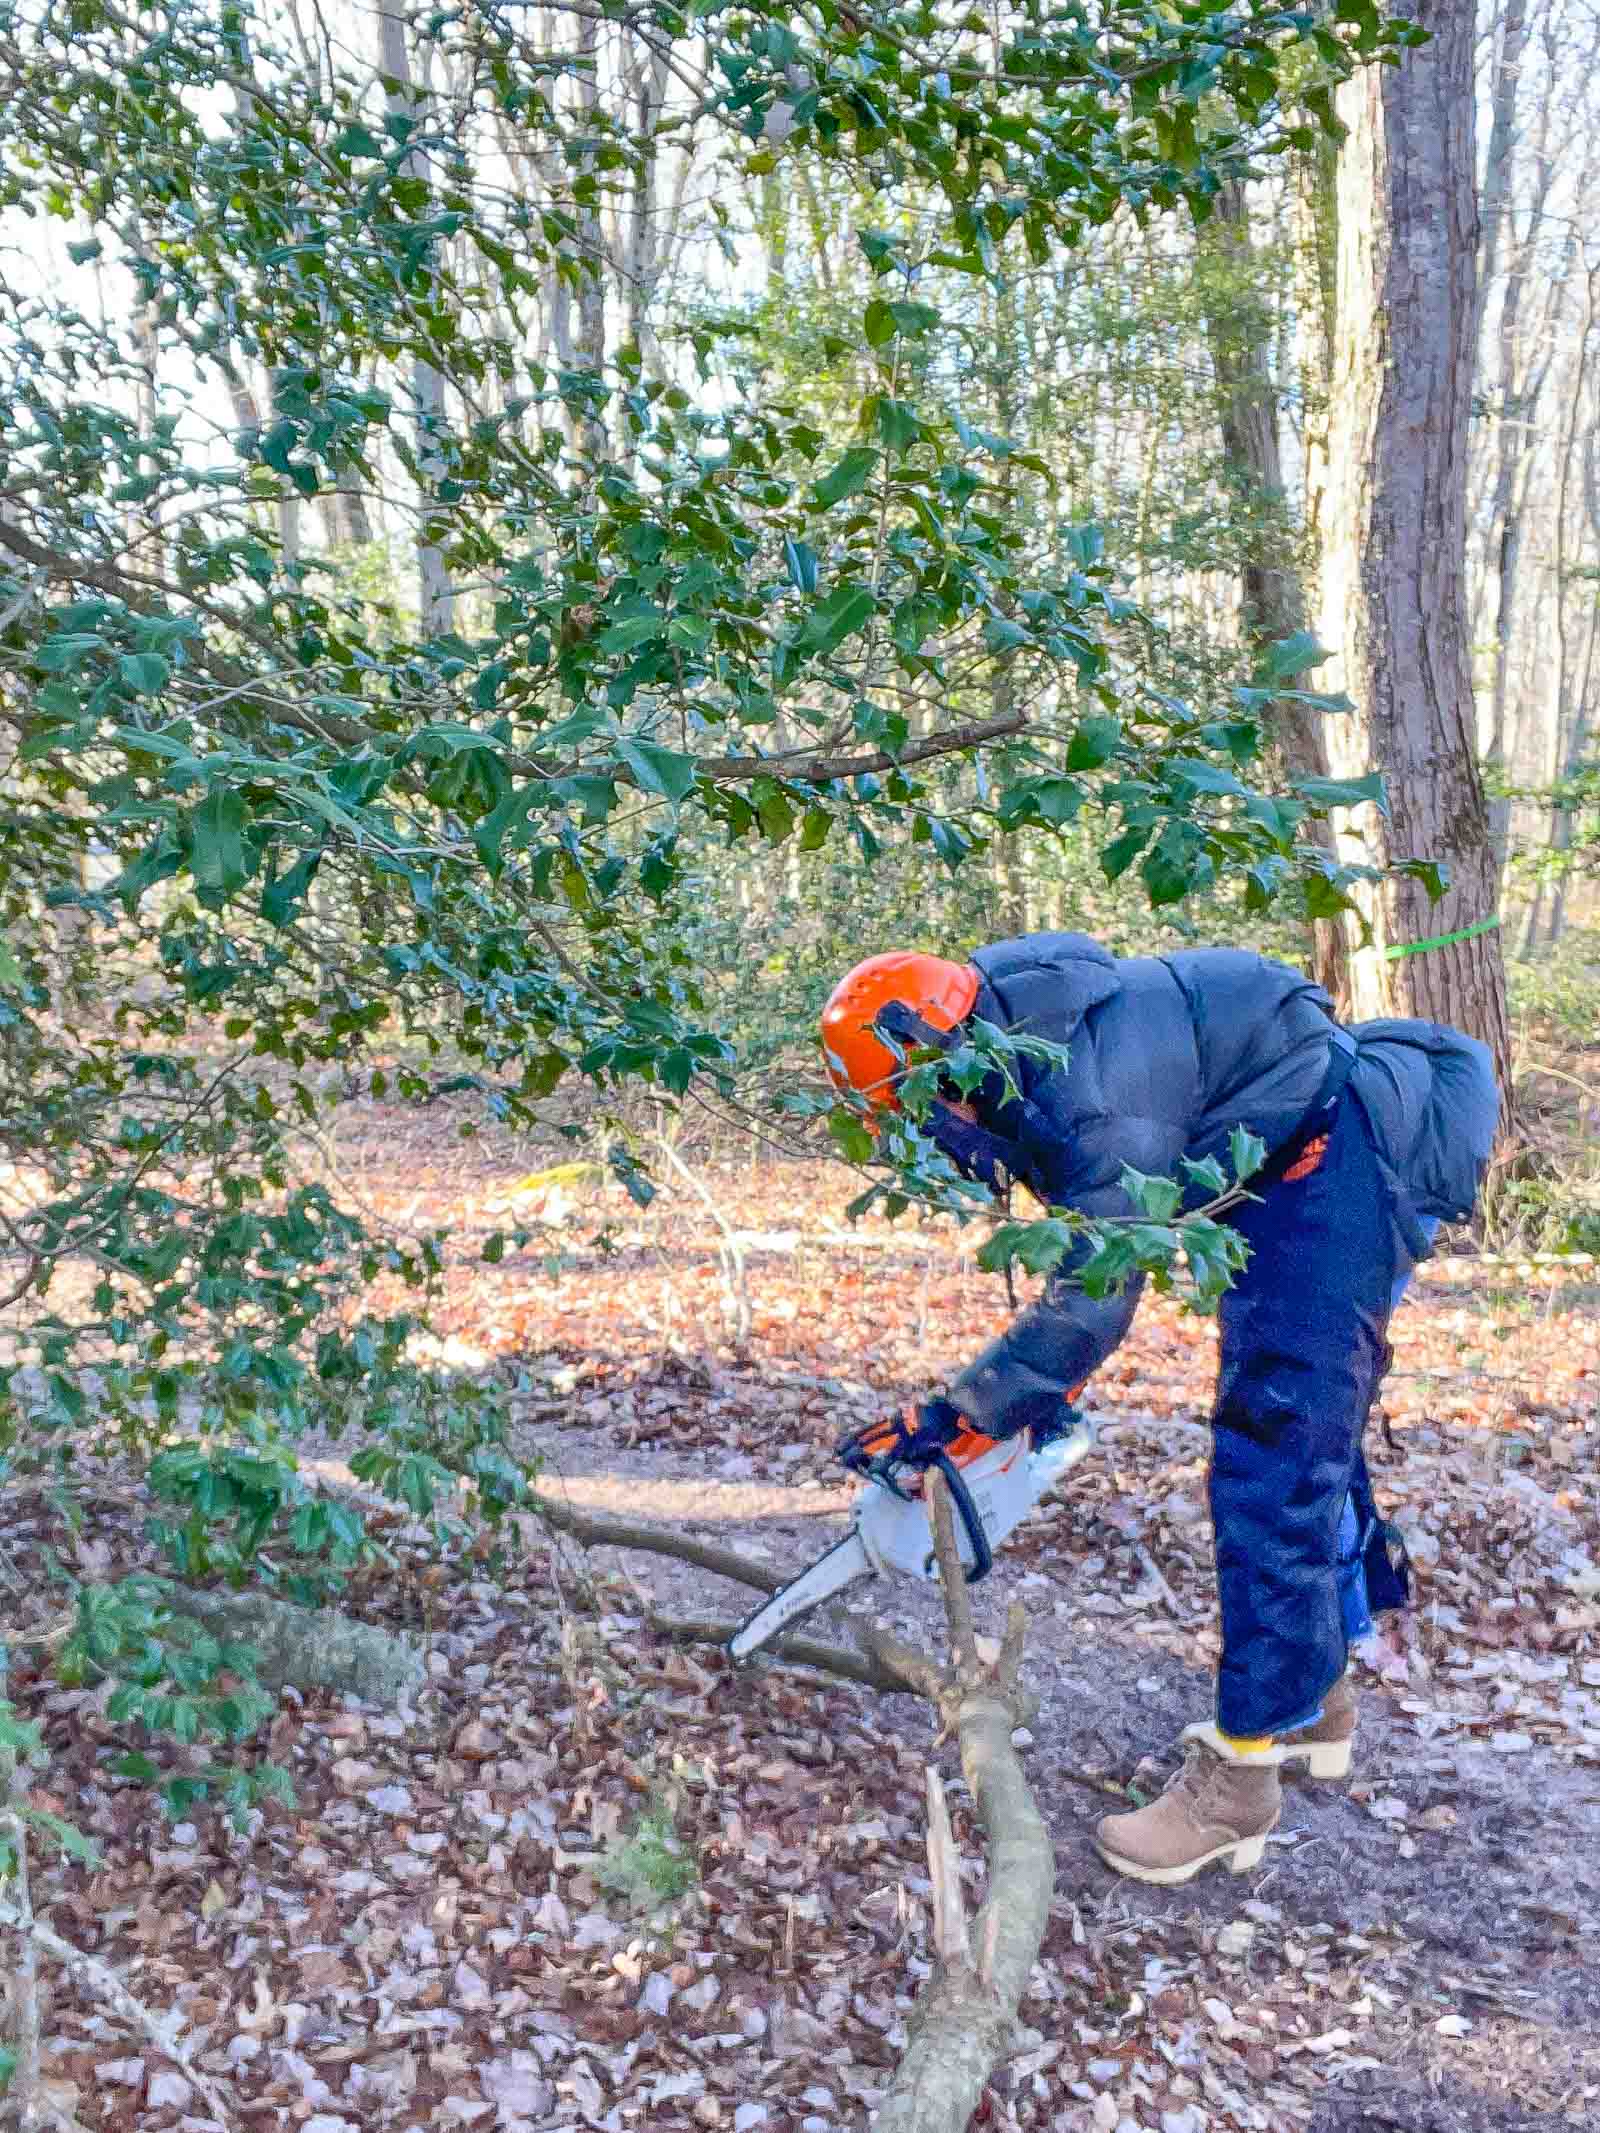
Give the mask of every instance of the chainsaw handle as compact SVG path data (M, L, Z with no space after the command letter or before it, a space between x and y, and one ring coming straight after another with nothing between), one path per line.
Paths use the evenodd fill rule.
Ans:
M974 1556L973 1565L965 1572L968 1584L976 1583L988 1573L993 1563L993 1553L989 1540L960 1469L945 1452L935 1454L932 1465L943 1477L956 1510L965 1528Z

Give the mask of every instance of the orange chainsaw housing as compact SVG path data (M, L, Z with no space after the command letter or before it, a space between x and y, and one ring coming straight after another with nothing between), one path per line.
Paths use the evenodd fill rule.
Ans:
M893 1085L902 1065L874 1030L878 1013L891 1002L901 1001L936 1030L954 1030L972 1010L981 981L975 968L920 952L898 951L877 955L858 964L839 981L821 1013L821 1035L829 1076L840 1090L853 1089L875 1107L894 1110L899 1104Z
M959 1469L969 1464L992 1448L996 1440L967 1424L944 1449L946 1457ZM893 1452L903 1439L903 1429L897 1418L888 1418L880 1426L880 1433L874 1434L869 1426L858 1440L861 1451L870 1457L877 1458ZM1027 1448L1025 1436L1018 1436L1019 1449ZM907 1479L920 1483L920 1475L911 1475Z

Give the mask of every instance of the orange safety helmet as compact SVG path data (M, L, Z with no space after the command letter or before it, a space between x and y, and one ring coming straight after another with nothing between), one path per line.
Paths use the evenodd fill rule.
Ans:
M890 1002L902 1002L936 1030L952 1030L966 1018L976 1001L980 981L976 969L929 954L903 951L878 954L858 964L838 982L821 1015L821 1037L830 1077L839 1089L854 1089L876 1107L897 1108L893 1083L902 1065L874 1029L877 1016Z

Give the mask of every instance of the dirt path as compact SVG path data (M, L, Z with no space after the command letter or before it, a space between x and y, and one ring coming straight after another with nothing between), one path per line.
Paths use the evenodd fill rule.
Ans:
M1033 1615L1028 1677L1041 1702L1031 1763L1038 1798L1057 1838L1063 1917L1085 1935L1136 1932L1164 1979L1203 1982L1217 2020L1281 2053L1269 1981L1283 1973L1326 1982L1326 2026L1294 2059L1315 2094L1314 2133L1545 2133L1600 2122L1600 1767L1536 1741L1511 1753L1478 1743L1454 1715L1372 1679L1365 1684L1357 1775L1350 1787L1293 1785L1263 1873L1244 1883L1215 1872L1170 1892L1120 1881L1099 1863L1087 1840L1095 1818L1117 1802L1104 1791L1139 1774L1146 1785L1171 1766L1169 1743L1210 1701L1203 1661L1163 1647L1150 1614L1110 1616L1092 1578L1054 1575L1046 1553L1010 1562L977 1594L991 1627L1018 1591ZM691 1457L620 1450L600 1432L564 1430L549 1441L547 1479L580 1505L678 1524L783 1568L802 1566L842 1528L846 1492L719 1482ZM669 1560L632 1554L627 1570L668 1612L740 1614L749 1601L723 1581ZM943 1620L935 1593L900 1584L873 1589L865 1603L898 1632L922 1641L939 1637ZM907 1739L926 1742L926 1714L894 1699Z

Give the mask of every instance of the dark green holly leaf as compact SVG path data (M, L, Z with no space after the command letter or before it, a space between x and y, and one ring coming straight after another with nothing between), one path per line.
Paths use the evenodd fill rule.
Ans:
M784 544L785 563L791 582L797 590L806 595L815 594L818 582L818 561L815 551L804 541L786 538Z
M1311 778L1294 780L1293 789L1318 809L1355 806L1367 803L1376 804L1382 813L1387 814L1382 773L1375 771L1356 779Z
M1178 1212L1183 1197L1181 1185L1169 1178L1144 1174L1124 1164L1121 1176L1121 1186L1141 1212L1158 1222L1167 1222Z
M1182 1166L1192 1185L1212 1196L1220 1195L1227 1190L1228 1180L1225 1172L1215 1156L1199 1160L1183 1158Z
M1092 715L1080 720L1069 744L1067 758L1067 769L1075 771L1094 769L1109 761L1122 739L1122 726L1120 718L1106 715Z
M1450 884L1451 875L1448 864L1441 861L1412 859L1398 863L1394 869L1395 873L1421 881L1431 902L1436 903L1442 899Z
M1221 796L1243 796L1245 788L1232 772L1198 758L1180 756L1172 759L1167 767L1171 777L1193 788L1196 792Z
M631 651L662 636L666 627L666 618L660 611L653 609L646 612L623 616L605 629L598 639L599 647L603 652L614 653Z
M838 586L805 621L797 640L798 648L807 655L822 656L832 653L848 637L863 628L876 611L876 600L870 588L863 584L847 582Z
M876 413L877 429L885 445L891 452L902 453L918 441L922 434L922 425L913 407L904 400L885 396L878 399Z
M1307 918L1312 920L1333 919L1358 908L1345 891L1321 872L1313 871L1304 878L1301 884L1303 907Z
M1123 831L1104 848L1100 856L1101 867L1109 881L1117 881L1144 849L1149 840L1150 832L1147 828L1135 827Z
M214 908L222 906L255 872L255 856L247 845L244 832L248 817L245 803L239 792L221 786L213 788L191 813L187 822L190 868L199 895Z
M641 786L675 803L684 800L694 788L696 771L694 757L638 739L625 739L616 743L616 754L631 770Z
M874 297L867 305L863 320L864 332L869 345L875 348L883 347L894 337L896 330L891 305L883 299Z
M814 485L813 494L818 505L831 506L860 492L868 484L881 456L876 447L854 447L847 451L830 471Z
M1262 676L1267 683L1286 682L1326 661L1330 655L1309 631L1301 631L1268 645L1262 663Z
M270 879L264 884L261 894L261 912L271 925L280 928L287 925L306 896L322 859L322 851L307 852L283 874Z
M1238 1182L1245 1182L1260 1170L1266 1159L1266 1145L1260 1137L1242 1127L1235 1127L1230 1134L1230 1157L1234 1178Z
M170 665L165 659L153 653L136 653L122 656L118 662L119 679L136 694L157 695L164 689L170 677Z
M984 1271L999 1272L1014 1263L1030 1274L1045 1276L1054 1272L1064 1257L1074 1249L1078 1235L1071 1226L1055 1217L1034 1222L1009 1222L1000 1224L978 1251L977 1263Z

